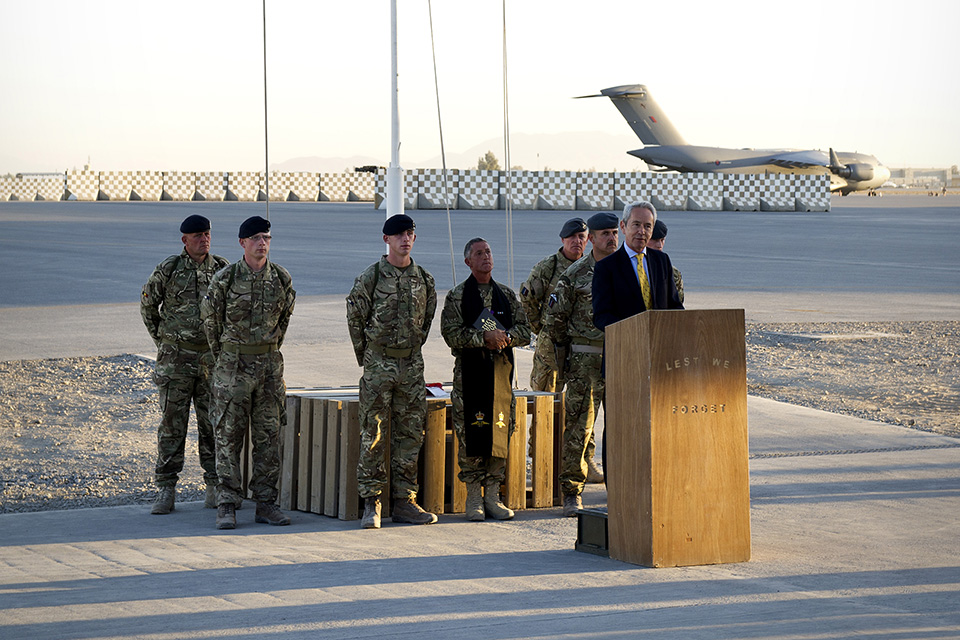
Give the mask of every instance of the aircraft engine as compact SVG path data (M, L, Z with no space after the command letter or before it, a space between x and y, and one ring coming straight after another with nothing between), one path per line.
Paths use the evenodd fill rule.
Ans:
M840 176L846 179L856 181L871 181L874 177L874 167L868 164L855 163L850 164L835 168L835 172Z

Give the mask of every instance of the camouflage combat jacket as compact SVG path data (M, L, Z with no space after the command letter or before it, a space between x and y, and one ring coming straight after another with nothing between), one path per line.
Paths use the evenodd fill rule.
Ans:
M537 263L533 268L527 280L520 287L520 299L533 333L540 333L543 328L543 323L547 308L546 303L553 292L560 277L573 262L565 257L561 249Z
M369 344L381 349L417 352L426 341L435 315L437 303L434 277L413 261L405 268L398 268L389 263L385 256L364 270L356 279L347 299L347 322L358 363L363 366L364 355Z
M202 327L200 306L213 276L229 263L225 258L209 253L203 262L197 264L184 249L179 255L170 256L157 266L142 289L140 308L142 319L151 337L159 348L162 342L173 345L179 344L206 346L207 340Z
M268 260L263 269L255 273L243 258L216 273L201 305L201 313L205 335L216 359L223 343L251 346L274 345L280 348L294 308L295 295L290 274L286 269Z
M463 348L483 348L485 344L482 330L469 326L465 326L462 311L464 284L463 281L447 293L441 316L441 334L456 359L455 367L460 365L460 358ZM497 283L509 302L513 326L506 328L511 337L509 348L525 346L530 342L531 331L523 308L514 291L505 285ZM491 308L493 295L491 287L480 284L479 288L485 308Z
M548 303L543 332L556 344L567 344L576 338L594 341L602 341L605 333L593 324L592 291L593 274L596 262L591 251L568 268L560 278L555 291Z

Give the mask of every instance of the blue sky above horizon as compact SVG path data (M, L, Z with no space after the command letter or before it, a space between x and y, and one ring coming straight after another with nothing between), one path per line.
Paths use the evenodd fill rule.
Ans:
M775 3L753 1L665 3L601 0L592 3L508 0L506 21L510 132L531 134L593 131L633 136L609 100L572 100L618 84L645 83L689 143L709 146L819 148L872 153L889 166L948 166L959 163L960 45L960 4L947 0ZM161 168L255 170L264 166L262 2L251 0L152 3L115 0L4 2L0 2L0 142L0 173L80 168L90 157L95 168L109 170ZM302 156L389 158L390 116L389 1L322 2L267 0L267 60L271 164ZM444 142L450 154L503 134L502 1L433 0L432 8ZM427 0L400 0L398 39L402 163L437 156L440 150Z

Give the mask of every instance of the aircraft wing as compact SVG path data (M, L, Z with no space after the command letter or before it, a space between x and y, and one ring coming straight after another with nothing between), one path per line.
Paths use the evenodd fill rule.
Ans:
M788 151L778 152L770 157L768 161L771 164L786 168L805 168L815 166L830 166L830 158L826 153L818 150L803 150L801 151Z

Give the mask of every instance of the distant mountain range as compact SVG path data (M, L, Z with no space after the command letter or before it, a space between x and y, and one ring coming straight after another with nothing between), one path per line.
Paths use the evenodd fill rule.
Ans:
M633 134L616 135L600 132L572 132L555 134L511 134L511 165L527 170L611 171L643 171L647 168L642 161L625 152L643 146ZM309 156L290 159L280 163L271 163L271 171L340 173L364 165L386 166L390 159L363 156L337 157ZM491 150L505 169L503 137L487 140L462 152L447 151L446 164L449 169L467 169L476 168L480 157ZM427 168L441 168L443 164L439 152L436 156L419 161L401 156L400 163L404 169Z

